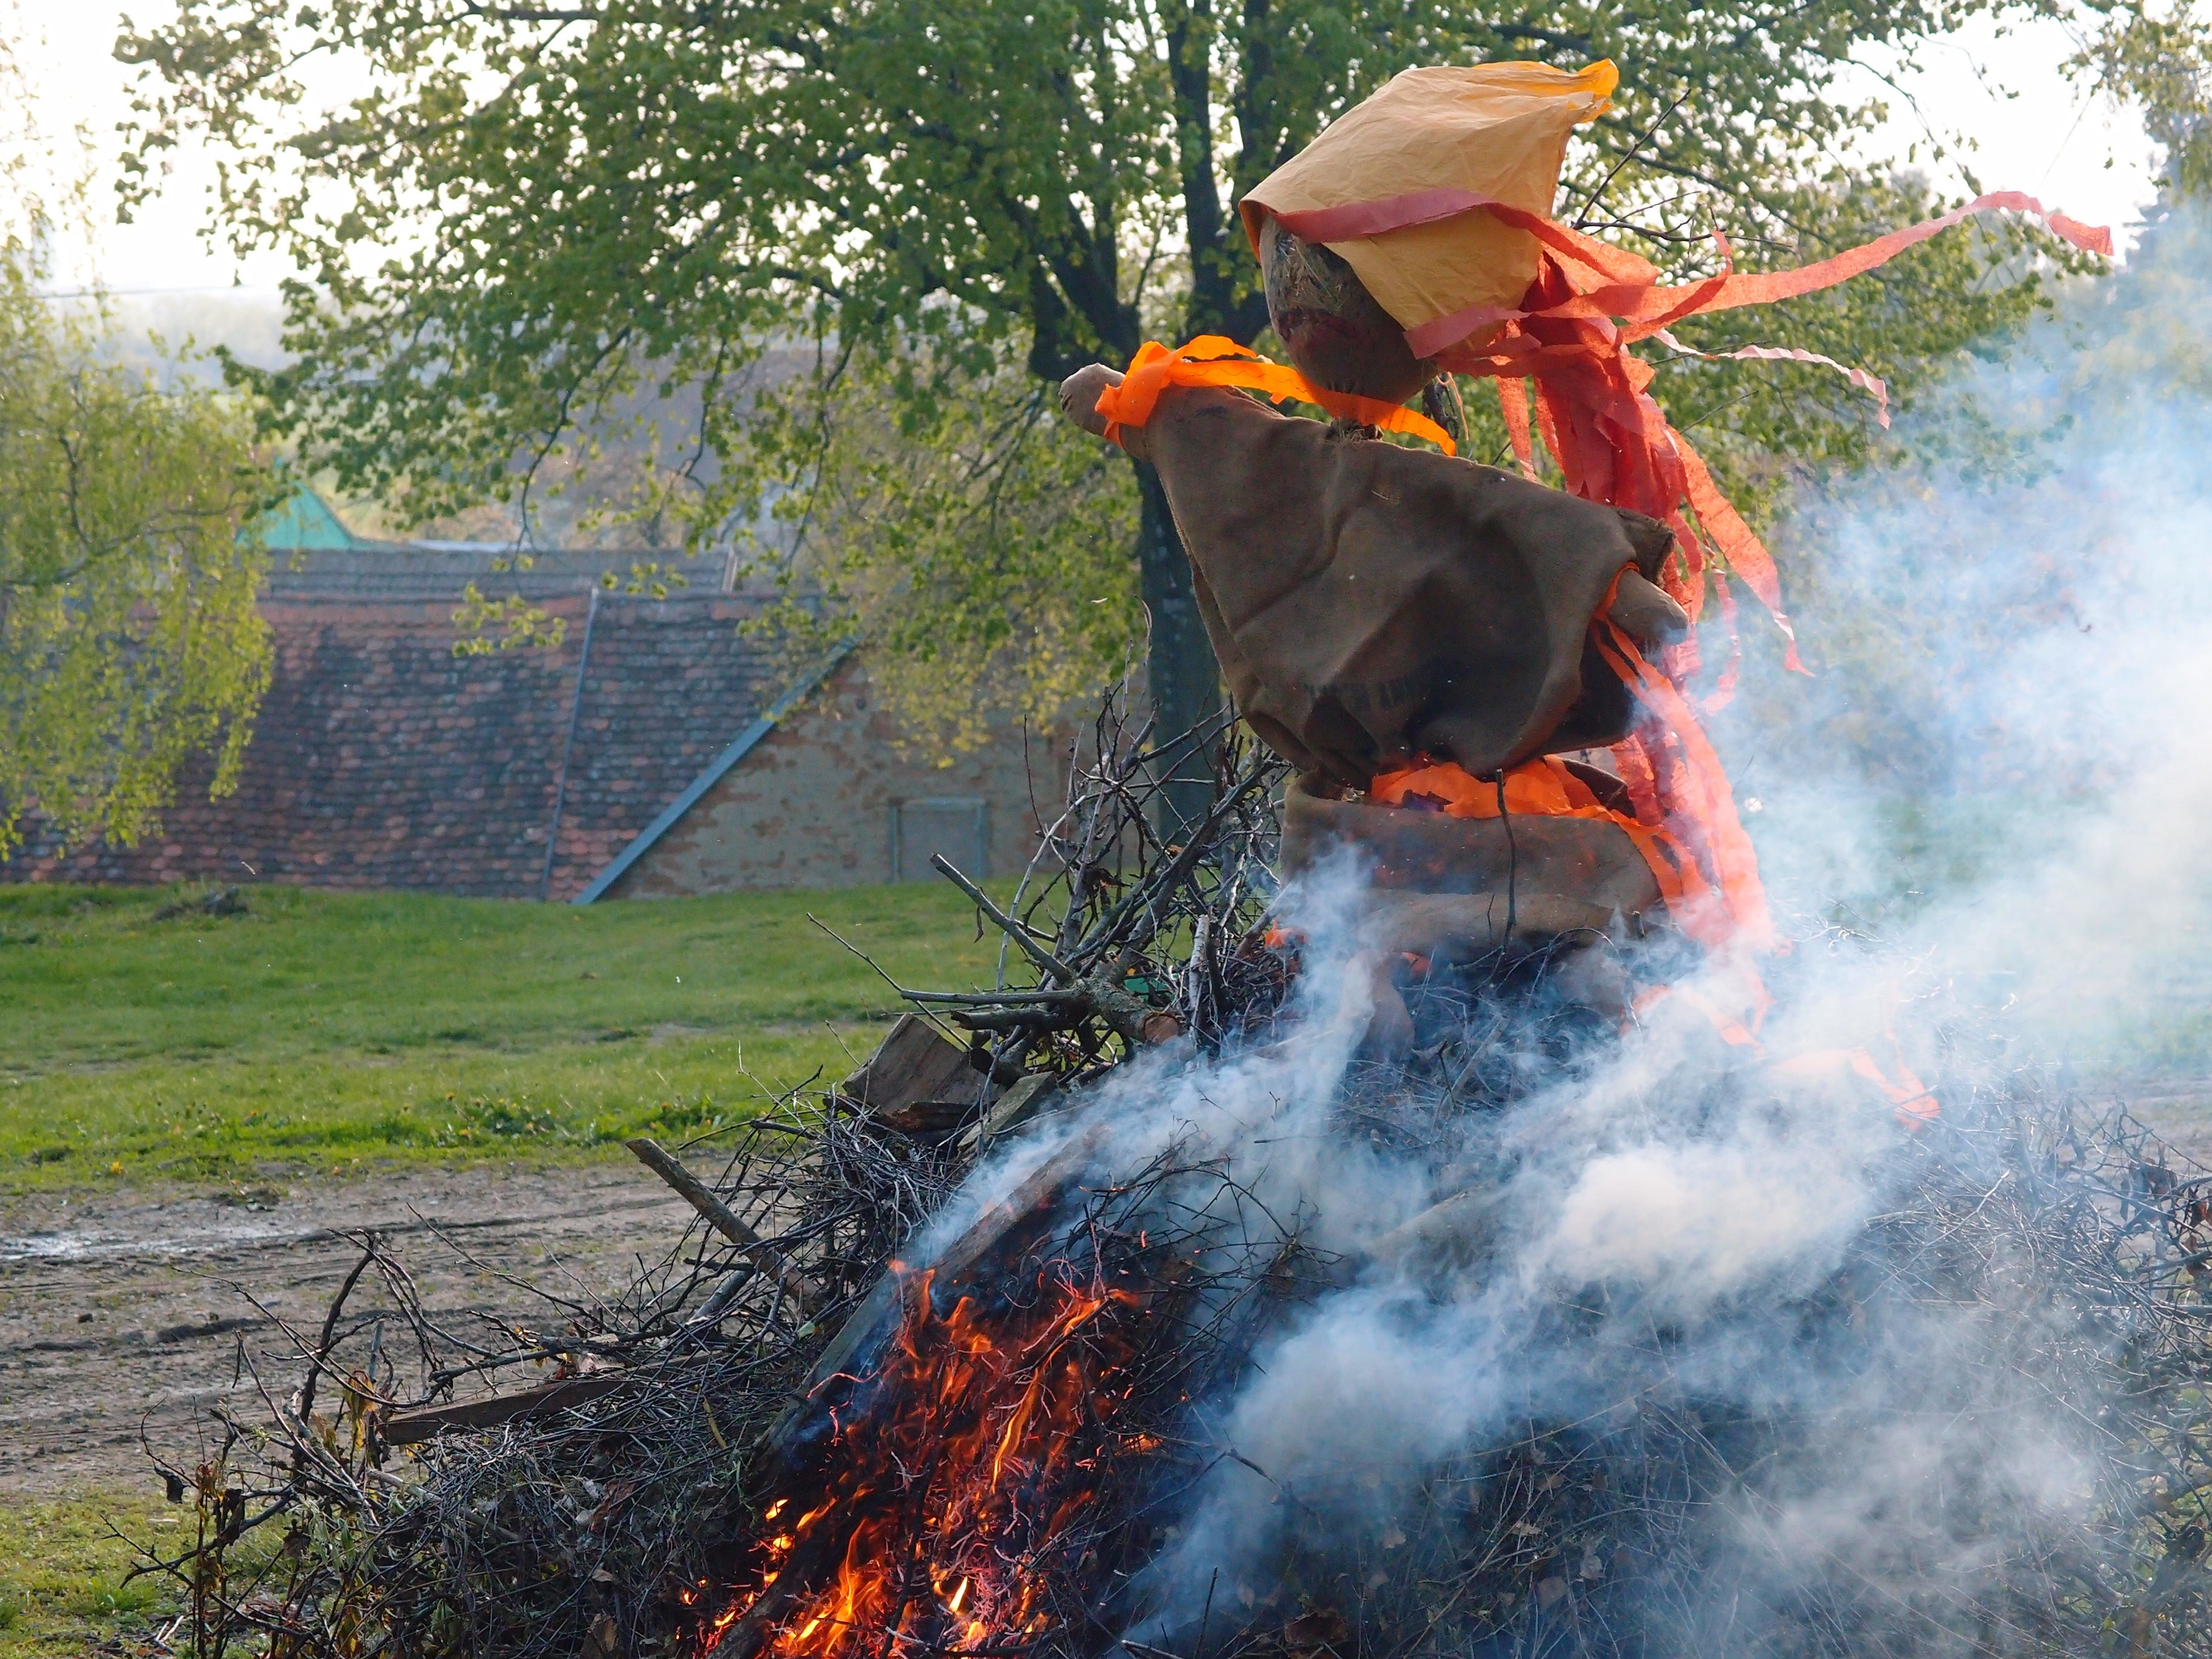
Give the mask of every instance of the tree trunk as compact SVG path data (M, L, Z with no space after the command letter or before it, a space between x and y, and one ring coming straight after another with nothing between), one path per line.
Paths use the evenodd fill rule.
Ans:
M1222 705L1219 671L1195 602L1191 567L1156 470L1148 465L1134 463L1141 498L1139 544L1141 596L1150 618L1148 680L1154 719L1154 743L1163 745L1214 715ZM1202 819L1212 805L1213 782L1208 750L1194 742L1170 747L1164 758L1170 772L1157 827L1164 837Z

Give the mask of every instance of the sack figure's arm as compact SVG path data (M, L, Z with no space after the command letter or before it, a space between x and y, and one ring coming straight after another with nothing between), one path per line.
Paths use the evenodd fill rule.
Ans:
M1106 437L1108 421L1097 409L1100 396L1109 389L1120 386L1125 378L1123 374L1102 363L1093 363L1063 380L1060 388L1060 406L1066 417L1086 432L1101 438ZM1146 428L1124 427L1119 441L1127 453L1141 462L1152 459Z

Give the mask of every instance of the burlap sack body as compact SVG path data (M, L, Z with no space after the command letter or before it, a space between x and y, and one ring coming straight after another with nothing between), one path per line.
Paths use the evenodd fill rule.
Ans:
M1355 789L1418 753L1454 761L1480 776L1534 756L1617 742L1632 719L1629 695L1588 644L1590 621L1624 567L1656 575L1669 533L1655 520L1573 497L1491 467L1342 434L1319 422L1281 416L1236 391L1182 387L1163 395L1145 435L1193 565L1199 609L1238 709L1263 739L1304 771Z
M1285 792L1279 865L1285 878L1312 869L1336 853L1351 848L1371 887L1358 922L1361 944L1372 949L1438 957L1468 956L1584 931L1616 939L1644 937L1666 924L1665 903L1650 867L1626 833L1602 819L1519 816L1511 820L1467 818L1326 797L1310 780L1293 780ZM1625 809L1618 781L1589 769L1575 769L1604 800Z

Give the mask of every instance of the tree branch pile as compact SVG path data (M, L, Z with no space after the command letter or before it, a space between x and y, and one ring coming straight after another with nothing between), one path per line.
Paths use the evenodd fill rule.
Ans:
M698 1217L617 1298L591 1303L535 1286L542 1318L504 1324L431 1310L386 1243L369 1236L319 1330L288 1330L289 1352L246 1354L261 1409L225 1416L198 1455L163 1464L198 1523L188 1545L145 1562L183 1586L196 1655L496 1656L702 1654L987 1659L1409 1659L1417 1655L2212 1655L2206 1557L2212 1446L2212 1176L2185 1166L2122 1112L2091 1112L2005 1054L2001 1028L1960 1009L1941 1114L1881 1156L1882 1204L1814 1287L1759 1310L1802 1384L1756 1401L1713 1386L1675 1313L1604 1285L1546 1291L1498 1360L1492 1407L1398 1489L1348 1499L1273 1474L1239 1444L1229 1404L1284 1359L1283 1337L1390 1267L1406 1327L1497 1291L1509 1243L1498 1205L1529 1157L1510 1109L1602 1057L1613 1030L1559 990L1548 952L1491 957L1407 988L1415 1040L1401 1058L1354 1062L1331 1101L1330 1134L1431 1173L1435 1205L1351 1255L1319 1249L1309 1217L1257 1191L1228 1148L1194 1131L1102 1180L1094 1153L1115 1131L1083 1107L1139 1050L1188 1036L1194 1065L1284 1041L1298 957L1269 922L1275 764L1212 729L1219 804L1203 824L1163 837L1154 825L1164 759L1112 704L1098 720L1036 863L1005 905L970 891L1006 944L995 986L902 994L939 1029L906 1024L857 1080L779 1099L752 1121L678 1148L634 1148ZM1264 1567L1212 1579L1186 1608L1160 1577L1208 1495L1232 1474L1272 1492ZM1974 1455L1974 1425L2059 1424L2073 1454L2039 1488ZM1846 1472L1923 1468L1869 1513L1824 1529ZM972 1169L1054 1124L1019 1183L963 1189ZM1013 1472L981 1502L957 1484L994 1459ZM1703 1075L1714 1103L1756 1085L1724 1066Z

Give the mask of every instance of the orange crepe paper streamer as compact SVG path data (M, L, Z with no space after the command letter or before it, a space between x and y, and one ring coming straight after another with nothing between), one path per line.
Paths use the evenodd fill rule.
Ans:
M1712 878L1741 942L1756 951L1771 951L1778 945L1752 844L1739 819L1727 775L1685 698L1671 683L1651 668L1626 635L1607 619L1594 625L1592 638L1602 657L1672 742L1678 793L1668 804L1668 827L1711 864Z
M1103 392L1095 408L1109 420L1105 436L1118 444L1123 427L1142 427L1148 422L1161 394L1170 386L1237 386L1258 390L1276 402L1294 399L1318 406L1341 420L1423 438L1452 456L1457 453L1453 440L1438 424L1416 411L1376 398L1326 391L1314 386L1293 368L1273 363L1223 336L1201 336L1171 351L1155 341L1144 343L1120 385Z
M1899 1056L1893 1060L1898 1077L1893 1080L1865 1048L1811 1051L1774 1062L1771 1068L1775 1074L1788 1077L1814 1077L1847 1070L1874 1084L1892 1102L1899 1124L1915 1132L1940 1118L1940 1105L1932 1093Z
M1875 268L1979 212L2007 209L2039 217L2054 233L2081 250L2110 258L2114 249L2109 228L2087 226L2019 191L1988 192L1944 215L1896 231L1815 264L1775 273L1737 273L1731 270L1687 285L1665 286L1650 262L1525 209L1461 189L1437 188L1376 201L1273 215L1285 228L1310 241L1328 242L1373 237L1478 210L1534 236L1556 261L1586 274L1572 298L1554 301L1548 311L1475 306L1408 331L1407 344L1419 356L1432 356L1486 327L1536 315L1620 320L1625 342L1645 337L1688 316L1789 299L1827 289Z
M1792 362L1827 368L1844 376L1849 383L1867 392L1875 402L1877 423L1886 430L1891 426L1887 383L1866 370L1801 348L1779 348L1753 345L1720 352L1708 352L1689 346L1662 328L1652 337L1675 353L1709 362L1744 361Z
M1798 653L1794 628L1782 609L1778 573L1770 552L1718 489L1701 458L1682 436L1670 428L1668 432L1682 465L1688 499L1703 528L1713 538L1729 564L1759 599L1787 641L1786 668L1802 673L1806 672Z
M1729 641L1729 653L1711 692L1698 698L1698 711L1708 718L1725 709L1733 702L1738 686L1743 654L1740 638L1736 632L1736 604L1724 574L1717 574L1714 583L1723 629ZM1675 677L1679 684L1685 677ZM1790 647L1794 657L1794 640Z
M1660 988L1663 994L1672 994L1705 1016L1723 1042L1730 1046L1745 1048L1761 1053L1763 1046L1745 1023L1732 1016L1694 988L1687 986ZM1639 1000L1638 1013L1652 1004Z
M1778 1078L1809 1079L1849 1073L1872 1083L1891 1102L1899 1125L1915 1133L1941 1118L1940 1103L1899 1055L1893 1055L1893 1079L1865 1048L1814 1050L1768 1061L1769 1073ZM1766 1059L1766 1049L1753 1032L1771 1000L1754 981L1753 1017L1750 1026L1692 987L1658 985L1640 993L1632 1002L1632 1012L1640 1020L1667 1000L1676 999L1704 1017L1723 1042Z
M1669 911L1686 933L1711 951L1724 948L1737 931L1695 858L1677 836L1607 808L1555 757L1542 757L1508 769L1505 774L1505 811L1528 817L1577 817L1612 823L1626 833L1651 872ZM1438 802L1446 816L1485 820L1499 817L1497 781L1479 780L1456 763L1420 758L1410 766L1377 775L1370 784L1370 799L1384 805L1400 806L1414 796Z
M1638 740L1633 736L1613 746L1610 751L1639 822L1649 827L1656 827L1663 823L1663 812L1658 799L1656 779L1651 763Z
M1493 378L1514 457L1521 474L1532 482L1538 479L1534 460L1530 410L1526 386L1520 378L1501 375Z
M1686 498L1723 557L1741 574L1786 635L1789 666L1803 672L1767 550L1720 493L1701 462L1645 392L1652 372L1625 348L1654 335L1680 350L1668 330L1686 317L1796 297L1850 280L1983 210L2006 210L2033 215L2074 246L2109 258L2113 252L2110 229L2085 225L2019 191L1988 192L1958 209L1811 264L1774 273L1736 273L1724 240L1717 239L1727 269L1698 283L1667 286L1650 263L1530 210L1462 188L1430 188L1383 199L1273 216L1287 231L1321 243L1370 238L1478 210L1534 237L1543 252L1540 274L1517 308L1478 304L1407 331L1408 348L1452 373L1536 380L1538 423L1572 494L1649 514L1675 529L1682 568L1663 584L1696 621L1703 599L1704 550L1680 514ZM1752 347L1727 356L1828 362L1873 392L1887 425L1887 388L1873 377L1796 349ZM1694 652L1682 655L1684 672L1694 672Z

